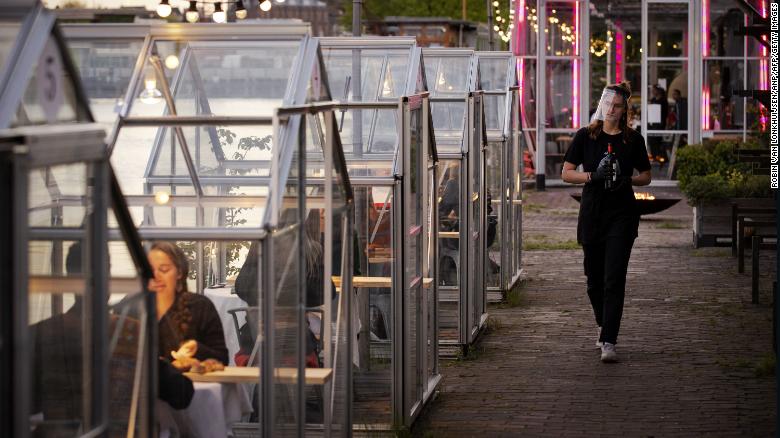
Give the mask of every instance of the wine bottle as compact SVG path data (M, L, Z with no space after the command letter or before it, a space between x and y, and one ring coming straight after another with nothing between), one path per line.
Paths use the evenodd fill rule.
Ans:
M607 158L608 156L608 169L607 174L605 180L605 188L609 190L614 188L616 183L617 175L617 160L613 150L610 142L608 145Z

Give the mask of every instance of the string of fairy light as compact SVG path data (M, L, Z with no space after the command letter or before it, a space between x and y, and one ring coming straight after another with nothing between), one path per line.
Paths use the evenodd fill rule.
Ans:
M495 8L495 23L493 26L493 30L498 33L499 36L504 43L508 43L511 37L512 30L514 29L514 9L508 4L508 19L506 19L502 16L501 5L498 0L494 0L491 5Z
M201 21L201 15L205 16L211 14L212 20L217 23L223 23L227 22L227 11L232 3L235 5L235 17L241 20L247 17L248 13L243 0L210 1L196 0L187 0L188 6L184 13L186 21L191 23L195 23ZM172 12L173 8L170 3L170 0L161 0L156 9L157 14L162 18L167 18ZM262 0L259 4L258 9L263 12L267 12L272 9L272 0ZM273 0L277 3L282 3L286 0ZM197 5L201 5L200 9Z

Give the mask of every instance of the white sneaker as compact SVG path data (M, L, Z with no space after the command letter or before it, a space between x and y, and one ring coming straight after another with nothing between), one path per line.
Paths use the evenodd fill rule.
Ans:
M618 360L616 349L615 345L610 343L605 342L601 348L601 361L607 363L617 362Z
M596 348L600 348L604 345L603 344L600 340L601 333L602 329L603 328L599 326L597 329L597 339L595 343Z

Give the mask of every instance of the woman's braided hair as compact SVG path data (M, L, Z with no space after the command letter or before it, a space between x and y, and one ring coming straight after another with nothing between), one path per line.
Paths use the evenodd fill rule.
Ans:
M168 256L174 264L180 277L177 280L175 292L177 296L174 302L174 306L170 310L172 318L179 330L181 336L186 336L192 321L192 316L188 304L189 298L188 294L187 279L189 272L189 263L187 258L182 249L173 242L165 241L154 241L150 250L157 250L162 252Z
M610 90L614 91L619 95L623 97L625 105L625 109L618 124L623 134L623 138L625 142L629 142L630 134L634 131L628 126L629 108L629 101L631 94L631 89L629 81L623 81L623 82L607 86L605 90ZM600 135L603 130L603 120L599 120L597 119L588 126L589 137L594 140Z

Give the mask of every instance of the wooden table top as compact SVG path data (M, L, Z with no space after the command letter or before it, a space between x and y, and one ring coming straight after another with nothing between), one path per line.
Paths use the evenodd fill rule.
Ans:
M239 383L259 383L260 374L260 369L257 367L242 367L228 366L222 371L215 371L210 373L202 374L188 372L183 374L195 382ZM332 374L332 368L306 368L305 381L307 385L322 385L330 381ZM276 381L282 383L289 384L293 384L297 382L297 369L290 367L276 368Z
M388 288L392 287L392 277L367 277L357 276L352 278L352 288ZM332 279L336 287L340 290L341 282L341 276L333 276ZM430 287L433 283L433 278L424 278L423 283L426 288Z

